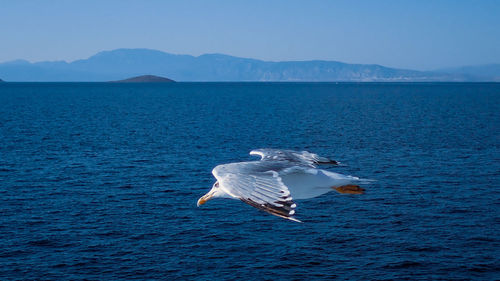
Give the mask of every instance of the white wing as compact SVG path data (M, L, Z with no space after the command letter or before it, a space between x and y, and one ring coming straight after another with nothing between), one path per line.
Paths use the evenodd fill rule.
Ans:
M311 167L315 168L317 164L329 164L338 165L337 161L329 159L307 151L297 151L289 150L271 149L266 148L264 149L258 149L250 151L250 155L256 155L261 156L261 161L284 161L291 162L296 165L299 165Z
M212 172L218 181L221 189L232 197L239 199L252 206L274 215L295 221L299 221L294 217L296 205L293 200L288 189L283 183L277 172L272 170L263 171L263 168L268 169L267 165L260 165L259 162L242 162L240 163L234 163L216 166Z

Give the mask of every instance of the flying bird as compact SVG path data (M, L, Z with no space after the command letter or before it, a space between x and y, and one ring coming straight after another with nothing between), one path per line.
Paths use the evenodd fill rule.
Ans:
M300 151L273 149L259 149L250 151L250 155L261 156L260 161L239 162L220 165L216 166L212 172L217 181L213 185L210 191L200 198L197 203L198 207L204 204L209 200L215 198L228 198L240 200L254 207L279 217L299 222L295 215L297 205L294 200L307 199L319 196L333 190L346 194L362 194L365 190L358 185L371 181L356 177L332 172L317 168L320 165L338 165L339 162L305 151Z

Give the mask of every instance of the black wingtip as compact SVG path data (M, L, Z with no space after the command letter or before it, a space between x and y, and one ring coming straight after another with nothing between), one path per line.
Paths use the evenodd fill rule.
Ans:
M244 198L240 198L240 200L262 211L264 211L275 216L276 216L289 220L301 223L303 222L297 219L292 215L296 212L289 206L287 206L288 208L274 206L270 204L260 204L248 198L248 199ZM294 205L296 204L291 201L287 201L290 205ZM285 202L279 202L282 204Z
M304 223L304 222L300 220L295 218L296 217L283 217L285 218L292 221L300 223Z
M340 162L333 160L330 160L326 161L319 161L315 162L318 164L325 165L336 165L336 166L340 165Z

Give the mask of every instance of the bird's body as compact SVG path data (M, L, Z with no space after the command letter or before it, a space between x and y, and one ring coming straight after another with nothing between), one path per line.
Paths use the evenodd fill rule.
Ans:
M296 204L293 200L300 199L307 199L319 196L334 189L342 193L360 194L365 190L356 185L362 181L356 177L344 175L316 168L318 164L330 164L337 165L338 162L304 151L300 152L289 150L263 149L250 151L251 155L260 155L262 160L258 161L241 162L225 164L216 166L212 172L217 180L210 192L198 200L198 206L210 199L218 197L238 199L255 207L277 216L292 220L299 221L294 217Z

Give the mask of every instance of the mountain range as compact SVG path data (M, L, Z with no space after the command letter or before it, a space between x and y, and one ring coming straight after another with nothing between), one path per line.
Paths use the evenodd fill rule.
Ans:
M495 64L443 69L432 71L419 71L393 68L370 64L351 64L334 61L313 60L309 61L289 61L275 62L236 57L220 54L207 54L195 57L190 55L177 55L149 49L118 49L100 52L86 59L77 60L72 62L60 61L48 61L31 63L25 60L18 60L0 63L0 78L9 82L96 82L113 81L141 75L154 75L167 77L176 81L314 81L321 82L325 81L366 82L419 82L446 81L457 82L490 81L500 82L500 64Z

